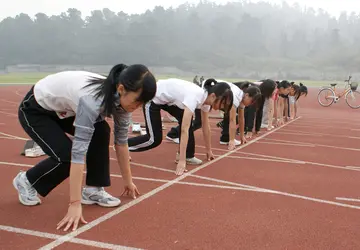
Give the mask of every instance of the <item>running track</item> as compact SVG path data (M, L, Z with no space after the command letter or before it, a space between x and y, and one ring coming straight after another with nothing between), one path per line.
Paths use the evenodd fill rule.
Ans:
M19 156L27 136L17 122L17 105L28 90L30 86L3 86L0 93L0 141L2 146L0 153L1 182L0 221L0 249L7 249L179 249L360 249L360 196L359 184L360 180L360 110L349 109L344 102L328 108L320 107L316 101L316 90L312 88L308 97L301 101L300 118L270 132L262 131L261 135L233 152L227 151L225 146L219 146L219 129L215 127L216 119L212 119L213 127L212 147L217 159L201 166L189 167L189 172L180 177L174 175L176 145L165 140L159 148L143 153L132 153L132 168L134 179L142 195L135 200L123 197L121 207L109 209L95 206L84 207L84 216L89 223L70 233L56 230L56 225L67 211L69 182L65 181L46 198L42 198L43 205L34 207L25 207L19 204L17 195L12 185L12 180L19 170L25 170L39 160ZM115 160L112 164L112 186L106 190L118 197L124 189ZM197 157L204 158L204 152L201 131L196 133L197 143ZM142 120L142 114L138 111L134 116L134 120ZM172 124L165 124L167 131ZM115 154L111 151L111 157L115 159Z

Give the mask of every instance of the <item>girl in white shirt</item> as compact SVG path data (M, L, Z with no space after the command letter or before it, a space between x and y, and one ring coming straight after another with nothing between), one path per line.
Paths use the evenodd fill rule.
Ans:
M96 204L106 207L112 207L120 205L120 200L104 191L104 187L110 186L109 157L110 127L104 118L112 116L114 121L114 142L118 162L125 184L125 192L130 194L134 199L139 192L132 180L129 162L129 155L127 143L128 135L128 129L131 113L144 103L149 101L155 96L156 88L156 80L145 65L134 65L128 66L120 64L113 67L107 77L94 73L82 71L66 71L50 75L36 83L26 95L20 105L18 114L20 123L25 131L42 149L49 157L41 161L26 172L21 172L13 179L13 184L18 193L19 200L23 205L32 206L42 203L37 194L45 197L57 186L70 176L70 197L67 215L60 221L57 228L63 228L66 232L71 226L74 231L80 221L86 223L82 215L82 204ZM86 188L81 189L86 164ZM72 141L66 134L74 135Z
M128 140L129 150L135 152L140 152L154 148L161 144L162 140L162 133L161 110L168 112L177 119L181 127L180 136L180 146L176 161L177 163L176 174L181 175L185 170L186 163L199 165L203 162L195 157L195 141L193 128L191 123L193 115L196 109L201 109L202 122L202 126L207 153L207 159L210 160L214 158L211 149L211 138L208 113L212 107L215 110L224 109L226 113L232 107L233 97L230 87L225 83L218 83L213 79L206 82L202 88L190 82L179 79L167 79L157 81L157 90L156 95L152 101L144 105L144 113L146 124L146 135L130 138Z
M244 118L244 111L245 107L257 102L261 95L260 89L256 86L249 86L251 83L241 82L232 83L228 82L224 82L229 85L232 90L234 100L232 108L230 110L229 115L225 115L223 121L223 127L220 139L220 144L227 145L229 150L233 150L238 145L246 143L245 135L244 130L245 125ZM240 141L235 139L237 128L237 122L239 127Z
M215 80L211 78L207 80L208 81L215 81L219 83L226 83L230 88L233 94L233 105L230 110L228 115L224 115L223 120L219 123L222 129L220 140L220 144L224 145L228 145L228 150L233 150L237 146L243 143L247 143L244 134L244 108L250 105L258 100L261 96L260 89L255 86L249 86L249 82L237 82L233 83L221 80ZM166 138L175 142L178 143L179 131L179 126L170 130ZM195 121L193 124L195 130L199 126L201 126L201 120L196 113ZM239 124L240 142L234 138L236 137L237 123ZM206 81L205 81L201 84L204 84Z

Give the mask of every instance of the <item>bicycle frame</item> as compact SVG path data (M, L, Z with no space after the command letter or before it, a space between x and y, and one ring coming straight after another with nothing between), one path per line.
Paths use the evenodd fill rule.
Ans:
M337 98L340 98L347 94L347 93L351 91L350 83L347 83L345 86L344 91L340 92L340 93L336 91L336 86L330 88L334 91L334 94L335 92Z

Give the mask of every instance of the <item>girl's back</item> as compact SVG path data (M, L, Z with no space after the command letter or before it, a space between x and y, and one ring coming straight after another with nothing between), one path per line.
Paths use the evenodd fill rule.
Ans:
M94 73L83 71L65 71L54 74L48 76L42 79L35 84L34 89L34 94L37 101L42 107L49 110L58 111L71 111L76 112L77 107L79 103L80 98L87 95L93 95L92 92L97 86L93 85L89 87L83 88L90 83L89 80L94 77L96 78L105 79L105 77L101 75Z

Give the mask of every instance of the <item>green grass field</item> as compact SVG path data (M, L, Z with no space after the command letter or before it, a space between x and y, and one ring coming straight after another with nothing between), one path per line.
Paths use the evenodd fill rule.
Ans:
M50 73L45 73L37 72L35 73L18 73L0 74L0 84L33 84ZM316 81L306 80L304 81L295 81L297 82L301 82L307 86L312 87L318 87L328 85L332 82L322 81ZM186 80L192 81L193 79L194 78L181 77L173 75L157 75L156 77L159 79L163 79L173 77L177 77ZM226 79L223 79L231 82L245 80L254 81L254 79L234 79L224 78Z

